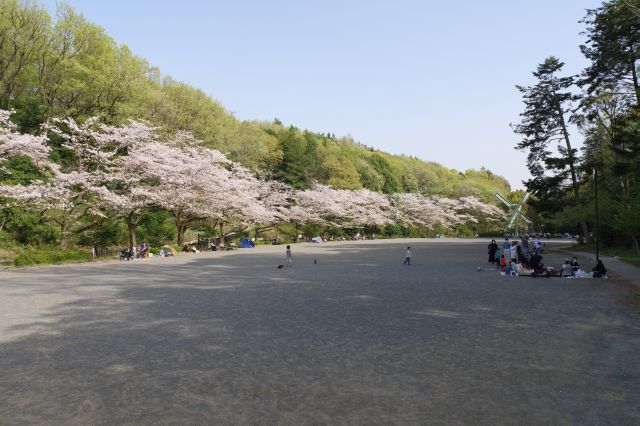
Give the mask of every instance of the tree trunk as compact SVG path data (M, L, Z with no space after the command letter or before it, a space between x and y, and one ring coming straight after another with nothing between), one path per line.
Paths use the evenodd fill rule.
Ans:
M128 223L129 233L129 247L131 248L136 247L137 242L136 239L136 228L135 224L132 224Z
M562 129L562 133L566 144L570 170L575 201L577 207L580 207L581 200L575 167L575 160L572 149L568 132L564 118L564 112L559 102L557 104L558 112ZM584 239L587 239L588 229L584 217L581 213L581 217L580 221Z
M68 239L66 233L61 233L60 242L60 249L62 250L66 250L68 247Z
M178 225L177 223L177 244L182 245L184 241L184 237L186 230L187 226L183 223L179 223Z
M221 222L219 222L219 238L218 238L216 246L218 250L220 250L222 246L224 237L224 224L221 220Z
M60 249L65 251L68 247L68 221L64 218L62 222L60 225Z
M136 235L137 221L134 221L133 217L133 213L130 213L127 217L126 221L129 232L129 247L132 248L136 247L137 242L136 239Z
M260 233L270 230L274 229L275 227L275 225L268 225L270 226L261 227L257 226L255 227L254 236L256 240L256 242L259 237Z

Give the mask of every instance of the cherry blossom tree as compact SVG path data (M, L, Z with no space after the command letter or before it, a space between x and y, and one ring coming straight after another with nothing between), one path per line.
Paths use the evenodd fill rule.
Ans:
M397 207L395 220L406 225L427 228L431 228L437 225L449 229L467 222L477 223L480 217L490 221L497 220L505 214L498 208L482 202L474 197L467 197L459 199L451 199L443 197L430 197L413 193L393 194L393 204Z
M85 191L78 191L77 196L89 195L92 203L90 212L102 216L121 216L128 226L130 247L136 246L136 228L152 203L153 185L147 185L144 179L149 178L148 171L151 165L145 163L143 152L149 157L158 155L155 129L143 122L133 121L121 126L110 126L99 123L97 118L89 119L79 125L71 118L52 120L52 125L45 126L46 130L63 140L62 147L70 151L73 157L72 168L85 176Z
M28 210L38 211L44 219L58 225L60 237L60 249L67 249L69 238L93 228L97 221L106 216L101 209L101 204L98 189L94 184L94 176L87 172L76 172L64 173L60 171L58 165L51 163L48 168L53 172L48 182L36 182L27 186L19 185L0 185L0 196L12 199L12 205Z
M287 223L290 219L291 213L291 209L295 207L294 204L295 191L292 187L277 181L260 181L259 194L257 200L260 204L260 208L263 214L253 219L256 221L253 229L256 240L262 232L274 229L280 224Z
M229 178L229 172L224 166L231 163L221 152L206 149L202 150L178 148L177 146L157 147L163 150L163 155L155 157L156 165L150 169L159 183L153 196L154 202L168 211L175 220L177 231L177 242L182 243L187 229L193 223L213 216L212 205L215 203L232 201L221 197L221 192L225 191L227 182Z
M151 207L161 207L171 214L176 224L178 242L182 243L188 228L198 221L208 219L217 226L221 237L253 227L256 234L284 223L293 223L297 237L300 226L310 223L322 226L353 228L396 223L423 228L438 226L451 229L464 224L490 223L503 217L503 211L474 197L451 199L410 193L387 195L367 190L342 190L318 184L302 192L279 182L258 179L251 171L217 151L209 149L187 132L180 132L160 139L155 129L146 123L133 121L121 126L106 126L94 118L79 124L72 119L53 120L44 127L45 133L39 136L20 134L10 120L11 111L0 111L0 163L17 155L27 156L43 171L47 180L26 185L0 185L0 196L11 200L11 205L39 212L45 219L58 225L60 229L60 247L65 248L70 237L90 229L106 217L121 217L128 227L131 246L136 246L136 228ZM50 161L49 136L55 137L71 159L62 165ZM225 234L225 226L232 229Z
M13 156L20 155L28 157L36 164L41 166L46 164L51 150L47 144L47 139L46 135L35 136L18 132L15 124L9 120L14 111L0 110L0 164Z
M48 157L50 151L47 134L36 136L18 133L10 120L10 112L2 111L0 115L0 162L12 156L21 155L31 158L42 170L48 177L47 182L35 182L27 186L15 185L0 185L0 195L11 199L14 205L18 205L25 209L38 211L45 219L57 224L60 229L60 247L65 250L70 236L86 231L95 225L95 221L89 220L105 216L99 212L95 190L97 181L96 176L80 166L76 169L62 170L61 166L50 161Z

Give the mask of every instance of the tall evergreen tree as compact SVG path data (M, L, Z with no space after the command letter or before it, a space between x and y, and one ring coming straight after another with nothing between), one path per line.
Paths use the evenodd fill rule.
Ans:
M521 115L521 123L512 126L515 132L523 138L517 145L516 149L528 152L528 167L534 179L524 182L528 189L534 192L544 205L544 209L548 211L558 210L561 206L560 201L568 191L572 191L575 204L580 205L580 197L576 151L572 146L567 124L572 118L571 107L578 97L569 90L574 86L575 78L571 76L558 76L564 65L558 58L548 57L533 74L539 82L532 87L516 86L522 94L525 110ZM587 227L585 221L581 220L582 233L587 236ZM553 153L551 144L557 142L557 153Z

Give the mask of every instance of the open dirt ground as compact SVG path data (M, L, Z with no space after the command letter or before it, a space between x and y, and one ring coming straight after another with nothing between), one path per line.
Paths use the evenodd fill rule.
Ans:
M284 262L284 246L268 246L228 253L203 253L172 258L0 271L0 424L106 425L121 424L522 424L640 425L640 308L619 302L625 290L610 280L531 279L476 271L477 266L486 266L486 241L426 240L393 241L293 245L293 268L275 269ZM402 266L406 245L413 246L413 266Z

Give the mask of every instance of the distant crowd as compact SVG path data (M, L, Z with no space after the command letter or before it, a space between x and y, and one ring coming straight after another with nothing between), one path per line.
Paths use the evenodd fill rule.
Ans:
M545 268L542 262L542 254L546 252L546 248L544 242L537 236L530 237L529 235L524 235L520 240L505 238L500 248L494 239L488 246L488 262L494 264L496 268L506 275L516 275L524 272L528 275L532 273L535 274L548 274L555 268ZM600 259L590 273L584 271L580 266L576 257L571 260L567 258L554 276L569 277L597 277L606 276L607 272Z
M489 262L494 264L503 271L510 265L522 264L524 267L529 268L532 260L536 261L536 256L539 256L546 251L544 242L538 237L531 237L524 235L519 242L517 239L511 240L506 237L500 248L495 239L488 245Z

